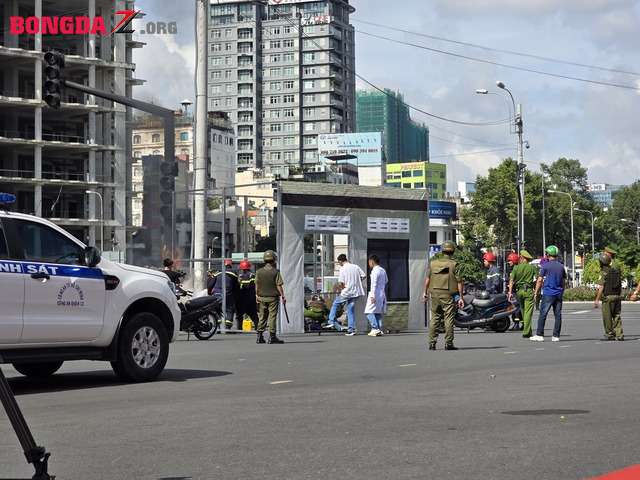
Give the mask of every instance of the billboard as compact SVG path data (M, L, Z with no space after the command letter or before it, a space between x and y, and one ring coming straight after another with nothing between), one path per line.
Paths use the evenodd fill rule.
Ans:
M443 219L448 220L456 218L456 204L452 202L430 201L429 204L429 217L433 219Z
M318 151L320 159L326 159L329 157L334 157L328 159L335 159L355 164L359 166L373 166L382 164L382 134L379 132L372 132L368 133L323 134L318 136Z

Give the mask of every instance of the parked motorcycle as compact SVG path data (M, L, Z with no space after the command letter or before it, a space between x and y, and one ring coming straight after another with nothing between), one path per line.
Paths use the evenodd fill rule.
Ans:
M211 339L217 331L222 317L222 300L220 296L202 296L197 298L192 298L185 302L179 302L181 314L180 330L187 333L193 333L196 338L203 341ZM176 293L178 298L193 297L193 293L183 290Z
M507 331L511 323L511 316L519 314L520 308L517 301L510 302L505 294L499 294L491 295L485 291L480 291L473 295L464 295L465 307L462 309L458 309L455 320L455 327L466 329L481 328L487 328L500 333Z

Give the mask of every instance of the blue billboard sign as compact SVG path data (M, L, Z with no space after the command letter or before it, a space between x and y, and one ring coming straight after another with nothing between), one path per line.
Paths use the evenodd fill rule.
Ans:
M429 217L433 219L443 219L448 220L455 219L457 211L455 203L451 202L433 201L429 201Z

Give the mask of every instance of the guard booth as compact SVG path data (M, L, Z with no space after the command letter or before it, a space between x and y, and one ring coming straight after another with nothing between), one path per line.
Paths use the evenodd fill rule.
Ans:
M345 253L350 261L367 273L366 289L370 280L367 261L369 255L376 254L389 277L387 292L388 310L384 323L385 330L400 331L424 331L426 327L425 309L422 296L428 260L429 229L428 196L426 191L393 188L295 182L279 182L278 187L278 262L285 284L289 322L281 310L280 325L282 333L305 333L304 302L316 293L328 299L334 298L339 266L335 260L340 253ZM357 330L366 333L370 329L364 313L366 298L362 297L356 304Z

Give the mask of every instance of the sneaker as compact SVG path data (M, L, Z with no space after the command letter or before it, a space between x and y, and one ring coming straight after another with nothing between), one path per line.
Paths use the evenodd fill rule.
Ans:
M544 342L544 338L543 336L535 335L529 338L530 341L539 342Z
M616 341L623 341L625 340L624 337L618 337L617 336Z
M377 332L377 336L382 336L384 335L383 331L379 330Z
M352 337L357 335L357 332L353 331L346 333L345 336Z
M375 337L377 337L379 333L379 330L375 329L372 329L368 334L368 336Z
M445 350L448 351L456 351L459 349L452 344L446 344L445 346Z
M560 337L554 337L556 336L552 337L552 342L560 342Z

